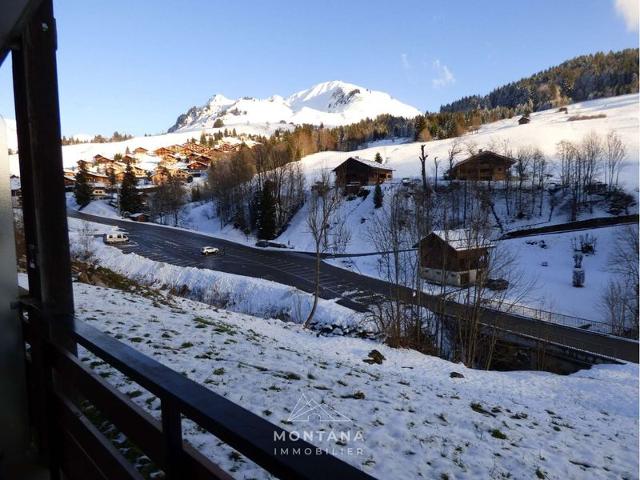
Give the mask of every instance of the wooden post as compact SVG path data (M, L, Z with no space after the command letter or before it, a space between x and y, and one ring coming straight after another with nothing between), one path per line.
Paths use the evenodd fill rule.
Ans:
M50 362L43 346L50 337L50 328L54 323L69 319L73 314L73 303L65 191L64 187L56 64L56 29L53 14L52 0L43 0L32 14L12 52L14 92L21 176L30 297L40 308L33 315L41 316L45 321L39 331L39 345L34 345L33 359L35 390L40 393L32 402L41 453L47 457L52 480L60 477L60 454L58 450L57 423L53 410L53 377ZM75 344L67 340L67 347L75 353Z
M21 114L17 127L20 144L21 173L27 173L24 179L32 197L27 205L34 210L28 214L35 216L36 251L32 252L39 279L38 285L43 311L48 318L73 315L73 303L65 191L64 186L57 82L56 49L56 29L53 15L52 0L44 0L31 18L23 35L20 52L14 51L14 59L22 53L22 61L18 60L17 68L22 68L22 72L17 72L13 75L24 83L15 90L16 112ZM30 148L25 149L27 142ZM27 118L23 115L26 110Z

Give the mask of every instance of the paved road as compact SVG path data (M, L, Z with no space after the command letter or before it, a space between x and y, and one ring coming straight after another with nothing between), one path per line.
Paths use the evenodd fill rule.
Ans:
M618 225L629 224L638 224L639 218L639 214L632 214L613 217L603 217L552 225L548 225L544 226L511 231L504 234L500 239L506 239L548 234L591 229L602 228Z
M308 254L282 250L259 249L189 231L168 228L152 224L138 223L95 216L69 210L69 216L118 227L127 232L131 241L130 245L120 247L125 251L131 251L150 259L180 266L204 268L265 279L292 286L311 293L314 288L314 257ZM443 301L439 297L425 294L416 295L414 291L404 288L397 288L386 282L322 263L321 268L321 297L328 299L340 298L338 303L358 311L367 311L370 305L389 297L393 291L400 294L405 301L453 316L462 316L466 307L449 301ZM550 342L615 358L638 362L638 343L627 340L554 324L494 310L483 309L480 320L485 324L518 334L530 336ZM224 250L224 254L217 256L202 256L199 249L207 244Z

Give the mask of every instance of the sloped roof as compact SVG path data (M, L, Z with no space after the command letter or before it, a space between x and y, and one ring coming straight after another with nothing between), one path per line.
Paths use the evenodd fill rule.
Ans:
M370 160L362 158L358 156L353 156L348 158L343 162L332 170L335 171L339 167L348 161L351 160L358 162L370 168L378 169L383 170L389 171L393 171L393 169L385 166L375 161Z
M464 164L487 156L491 156L502 160L511 165L515 164L517 162L512 158L508 157L494 152L489 150L483 150L469 157L468 158L457 163L453 167L454 169Z
M437 236L457 251L470 250L481 248L489 248L494 247L494 245L489 238L477 232L474 232L469 229L457 229L453 230L435 230L431 233Z

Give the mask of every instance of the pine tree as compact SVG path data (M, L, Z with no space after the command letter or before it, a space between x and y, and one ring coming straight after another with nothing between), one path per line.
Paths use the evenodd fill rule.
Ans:
M374 207L377 209L381 207L382 207L383 203L384 194L383 193L379 183L375 185L373 200L374 202Z
M115 187L117 183L117 179L116 174L114 168L110 168L107 173L107 174L109 185L112 189L115 188Z
M75 176L75 183L74 194L76 202L79 206L83 207L89 204L91 200L92 188L89 184L87 175L88 171L85 162L79 162L79 169Z
M137 186L137 180L130 164L128 164L125 171L121 185L120 192L120 212L136 213L140 211L141 205L136 186Z
M206 145L207 141L206 136L204 132L204 130L201 134L199 143L202 145Z
M416 117L415 122L415 126L414 141L418 141L422 132L427 126L425 117L421 115L420 115Z
M275 199L273 195L271 182L267 181L263 185L261 198L260 199L260 206L258 230L258 237L264 239L273 239L276 235L276 208Z
M378 163L382 164L383 162L383 160L381 155L378 151L375 155L375 161Z

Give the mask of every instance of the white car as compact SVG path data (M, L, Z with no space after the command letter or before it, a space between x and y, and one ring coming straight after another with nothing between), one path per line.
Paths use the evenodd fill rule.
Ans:
M212 254L215 255L219 253L220 252L219 248L210 246L206 246L201 248L201 254L204 255L208 255Z
M105 244L111 244L126 243L130 240L129 239L127 235L123 233L108 233L103 235L103 240Z

